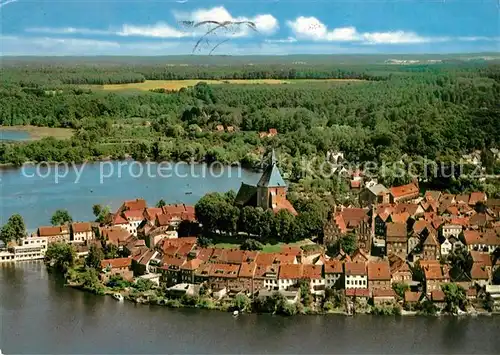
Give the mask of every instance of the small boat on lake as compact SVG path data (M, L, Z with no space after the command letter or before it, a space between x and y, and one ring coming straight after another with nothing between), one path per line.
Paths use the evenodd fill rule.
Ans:
M121 294L117 293L115 293L111 296L115 299L119 301L123 301L124 299L124 298Z
M239 311L238 310L234 310L236 311L233 311L233 316L235 316L235 317L239 315Z

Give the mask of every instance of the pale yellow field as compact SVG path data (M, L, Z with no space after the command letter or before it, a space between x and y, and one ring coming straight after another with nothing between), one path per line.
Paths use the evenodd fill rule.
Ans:
M205 82L208 84L226 84L226 83L239 85L244 84L266 84L270 85L287 84L306 82L351 82L362 81L364 80L348 79L320 79L316 80L312 79L299 79L289 80L267 79L258 79L252 80L248 79L231 79L227 80L147 80L143 83L113 84L98 86L92 86L95 88L99 88L108 91L131 90L129 89L138 90L148 90L162 88L169 90L179 90L183 88L194 86L200 82Z
M74 132L72 129L64 128L39 127L36 126L24 125L26 126L1 126L0 130L7 131L26 131L30 136L29 140L36 140L41 139L47 137L53 137L59 139L67 139L71 137Z

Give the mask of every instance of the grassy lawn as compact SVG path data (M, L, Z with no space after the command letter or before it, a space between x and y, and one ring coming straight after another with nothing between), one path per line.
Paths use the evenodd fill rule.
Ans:
M0 131L22 131L27 132L30 136L29 140L38 140L47 137L53 137L59 139L67 139L71 137L74 133L72 129L64 128L60 128L40 127L27 125L25 126L4 126L0 127Z
M292 243L283 243L279 242L274 244L270 243L265 244L263 249L262 251L267 253L278 252L280 251L282 247L287 246L295 246L299 247L303 245L314 243L309 240L310 239L305 239L307 240L304 240ZM239 249L240 245L239 243L219 242L221 243L216 243L211 246L215 248L232 249Z
M349 79L297 79L289 80L267 79L241 79L219 80L202 80L194 79L192 80L147 80L142 83L114 84L90 86L91 88L100 89L107 91L136 90L141 90L145 91L153 89L162 88L170 90L179 90L182 88L193 86L200 82L205 82L208 84L235 84L239 85L244 84L268 84L273 85L286 84L301 83L342 82L362 82L365 80Z

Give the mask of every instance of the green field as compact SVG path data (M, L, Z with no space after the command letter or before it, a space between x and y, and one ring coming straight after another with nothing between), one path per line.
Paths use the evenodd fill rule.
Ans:
M313 242L307 239L306 240L300 241L293 243L277 243L273 244L269 243L265 244L263 250L261 251L268 253L278 252L280 251L282 247L289 246L299 247L305 245L310 244L314 244ZM236 243L217 243L211 246L217 248L230 249L238 249L240 248L240 244Z
M90 87L94 89L99 89L107 91L136 90L145 91L155 89L162 89L178 91L182 88L192 87L201 82L213 85L222 84L251 85L259 84L274 85L305 83L327 83L364 82L364 80L350 79L295 79L289 80L267 79L242 79L220 80L205 80L194 79L190 80L149 80L139 83L116 84L100 85L94 85Z

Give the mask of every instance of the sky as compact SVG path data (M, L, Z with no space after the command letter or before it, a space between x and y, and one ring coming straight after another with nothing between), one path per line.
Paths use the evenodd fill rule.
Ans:
M239 0L221 1L199 0L0 0L0 54L5 55L41 55L45 56L68 55L131 55L135 56L197 54L238 55L332 54L383 53L443 53L500 52L500 0Z

